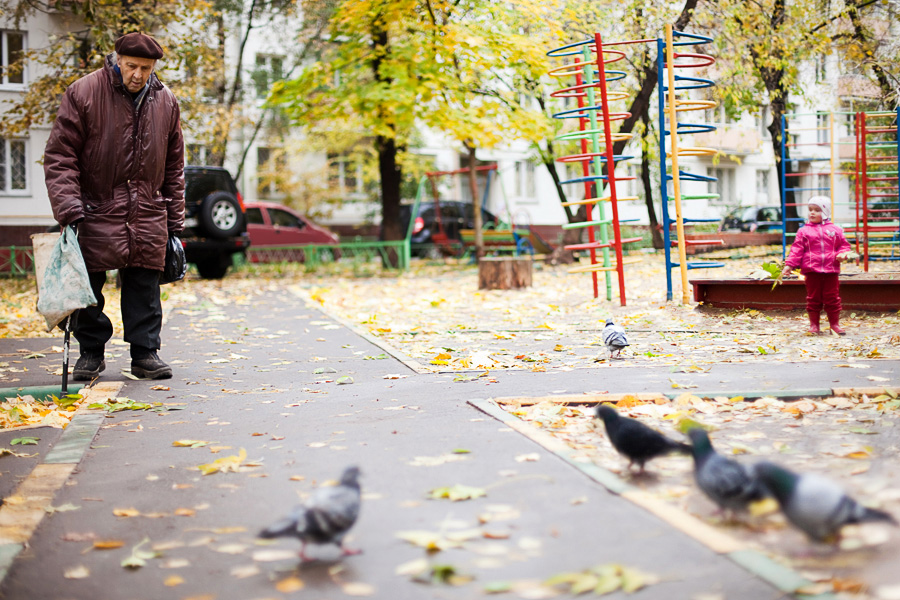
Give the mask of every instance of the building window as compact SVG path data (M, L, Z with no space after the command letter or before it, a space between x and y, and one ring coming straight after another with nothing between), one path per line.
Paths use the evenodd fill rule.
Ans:
M769 190L769 171L765 170L756 170L756 191L758 195L768 196Z
M720 204L737 204L736 199L734 196L734 172L732 169L712 168L707 168L707 175L716 179L714 182L709 182L708 193L713 194L717 194L718 198L711 198L709 203Z
M830 139L830 121L828 113L818 112L816 115L816 126L817 144L828 144Z
M824 82L827 78L827 68L826 57L823 55L819 55L814 59L815 75L815 79L816 83Z
M535 183L535 165L529 161L518 161L516 164L516 197L533 198L536 196Z
M251 76L254 82L257 98L264 99L268 96L274 83L284 78L283 66L284 56L275 55L257 54L255 68Z
M25 33L14 31L2 31L0 34L0 64L0 68L2 68L2 79L0 82L3 86L20 86L24 85L26 81L25 74L25 67L22 60L25 49Z
M207 153L206 147L201 144L186 144L186 164L191 165L206 165Z
M279 149L264 147L257 147L257 198L272 199L283 196L284 190L284 179L286 171L286 161L284 152Z
M28 183L26 143L24 140L15 140L0 140L0 184L0 193L15 193L28 191Z
M337 190L340 196L345 196L363 193L362 182L363 184L362 170L363 166L361 161L345 153L328 153L329 175L329 187L333 190Z

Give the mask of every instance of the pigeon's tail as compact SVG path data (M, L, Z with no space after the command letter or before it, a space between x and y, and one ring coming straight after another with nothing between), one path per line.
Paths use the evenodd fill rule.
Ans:
M680 442L674 440L670 440L670 452L677 452L685 454L692 454L693 450L691 445Z
M262 530L258 535L258 538L269 539L286 536L295 535L297 525L297 521L292 518L285 518Z
M859 522L870 522L877 521L888 522L895 526L898 526L898 522L890 513L880 510L866 507L859 519Z

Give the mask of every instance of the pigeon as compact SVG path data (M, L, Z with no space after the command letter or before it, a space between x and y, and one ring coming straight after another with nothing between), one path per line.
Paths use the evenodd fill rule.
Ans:
M619 453L629 459L629 467L637 462L643 474L645 463L653 458L674 452L691 453L691 446L671 439L640 422L632 418L620 416L613 407L607 404L600 404L596 410L596 416L603 420L610 442Z
M893 516L886 512L865 507L847 495L837 484L817 474L797 474L772 463L762 462L756 465L756 472L763 484L769 489L776 499L789 522L807 534L811 539L822 542L835 541L839 538L841 528L845 525L864 522L883 521L898 526L897 522Z
M302 543L299 555L302 560L306 560L305 547L307 543L322 544L334 543L341 548L343 555L359 554L362 550L354 550L344 547L343 538L356 521L360 510L361 498L361 491L358 479L360 472L358 467L352 466L345 469L338 486L317 488L305 503L295 508L290 515L280 520L259 533L259 538L297 537Z
M722 509L737 511L745 510L750 503L763 499L766 495L766 488L762 485L753 469L717 453L713 447L706 431L699 427L694 427L687 432L692 444L692 452L694 460L694 474L697 485L708 497Z
M602 339L610 353L610 358L621 358L621 350L630 345L627 340L624 328L614 324L612 319L605 320L605 326L602 332Z

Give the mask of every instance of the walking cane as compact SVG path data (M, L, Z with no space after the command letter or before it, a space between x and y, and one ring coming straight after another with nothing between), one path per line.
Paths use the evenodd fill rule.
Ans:
M70 324L72 316L71 314L66 317L64 333L63 348L63 367L62 378L61 397L68 395L68 377L69 359L70 337Z

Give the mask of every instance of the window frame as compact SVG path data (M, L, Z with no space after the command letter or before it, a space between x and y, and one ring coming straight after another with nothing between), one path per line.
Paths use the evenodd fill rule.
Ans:
M21 73L22 82L9 82L7 70L9 66L9 47L8 38L9 34L18 34L22 37L21 50L23 56L28 50L28 39L27 32L23 31L6 29L0 29L0 73L0 90L7 90L22 91L26 90L29 82L29 75L27 61L23 61Z
M31 194L31 170L29 167L29 152L30 146L28 138L11 138L13 139L0 138L0 142L4 146L0 164L0 169L3 169L2 178L3 185L0 189L0 196L4 197L27 196ZM16 189L11 188L12 179L11 142L22 142L22 151L24 174L24 188Z

